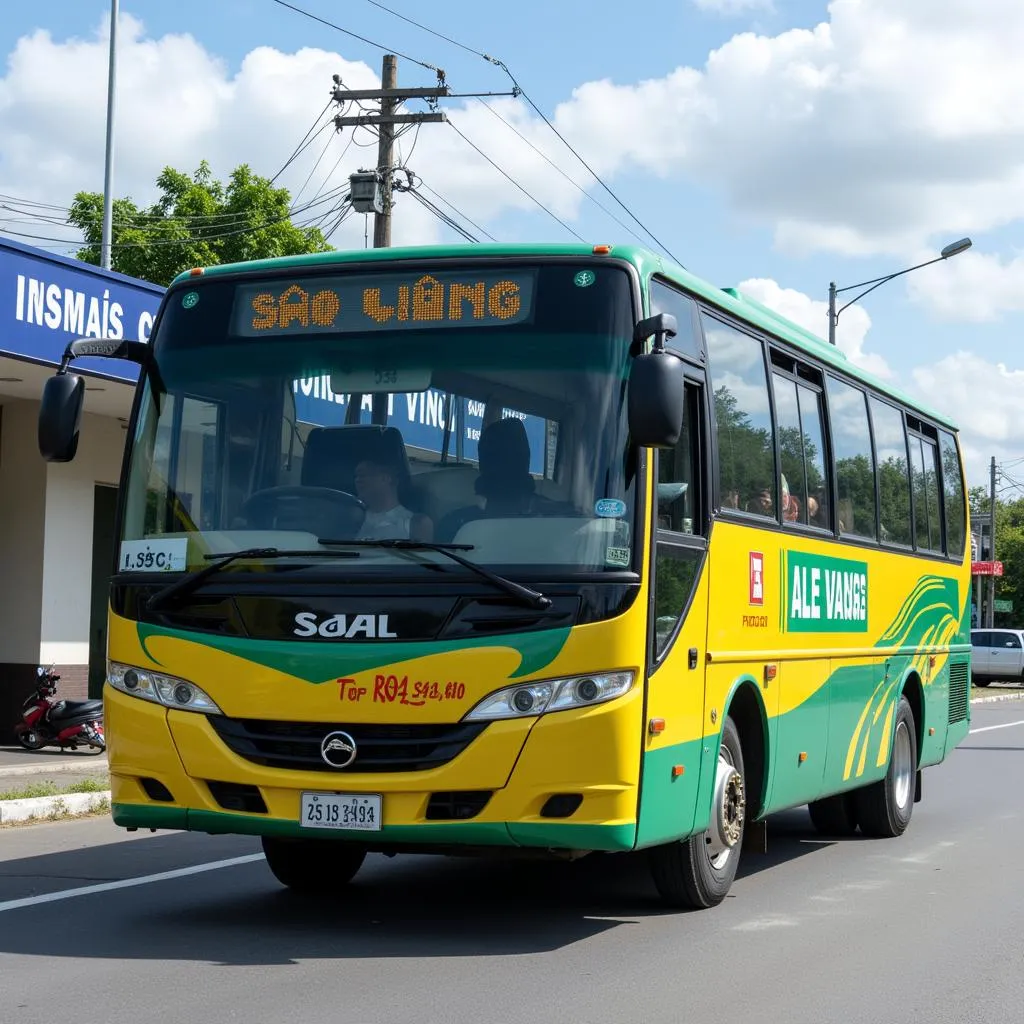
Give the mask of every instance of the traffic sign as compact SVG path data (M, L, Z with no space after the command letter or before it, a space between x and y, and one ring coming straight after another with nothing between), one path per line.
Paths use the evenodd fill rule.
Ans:
M1003 574L1003 563L1000 561L973 561L971 570L972 575L1001 577Z
M994 602L994 611L999 612L1008 613L1013 611L1013 601L1006 599L996 599Z

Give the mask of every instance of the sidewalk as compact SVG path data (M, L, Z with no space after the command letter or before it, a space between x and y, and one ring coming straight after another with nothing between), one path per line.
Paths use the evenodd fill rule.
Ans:
M0 825L96 812L108 806L110 799L107 756L47 748L35 752L5 746L0 748Z

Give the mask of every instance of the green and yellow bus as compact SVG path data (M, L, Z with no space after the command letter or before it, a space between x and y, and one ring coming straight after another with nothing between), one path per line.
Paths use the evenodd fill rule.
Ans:
M329 253L194 270L178 277L164 295L149 342L75 341L42 396L39 449L49 461L74 457L85 384L69 363L96 354L133 360L142 366L126 443L110 601L105 709L115 824L125 827L259 835L270 868L283 885L320 892L349 883L369 852L585 854L642 850L667 905L715 906L731 888L742 848L764 843L766 815L808 803L813 826L829 835L901 836L921 795L921 769L941 762L969 731L969 546L963 469L955 424L856 368L835 348L732 289L718 289L639 247L565 245L469 246Z

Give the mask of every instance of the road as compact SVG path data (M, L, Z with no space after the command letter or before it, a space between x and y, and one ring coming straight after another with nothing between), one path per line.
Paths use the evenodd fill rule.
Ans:
M429 858L370 858L344 902L296 900L273 880L251 838L124 834L102 819L0 831L0 1020L14 1024L49 1024L64 1011L80 1024L244 1021L248 1024L475 1024L717 1021L801 1022L1001 1022L1019 1019L1024 993L1021 948L1024 890L1018 878L1024 839L1024 701L973 707L972 734L944 765L925 771L923 796L906 836L894 841L822 841L812 831L804 808L770 819L768 855L746 856L730 898L714 911L678 914L659 910L642 863L631 857L607 857L570 864L504 864ZM238 857L250 860L187 874L176 872ZM60 895L90 885L104 891Z

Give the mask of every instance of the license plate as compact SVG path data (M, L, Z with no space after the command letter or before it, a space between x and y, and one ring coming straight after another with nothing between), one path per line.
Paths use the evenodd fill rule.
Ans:
M382 806L382 797L376 794L358 794L303 792L301 798L300 825L310 828L376 831L381 830Z

